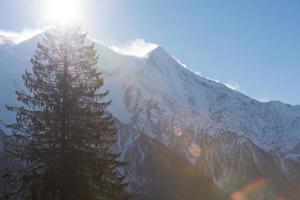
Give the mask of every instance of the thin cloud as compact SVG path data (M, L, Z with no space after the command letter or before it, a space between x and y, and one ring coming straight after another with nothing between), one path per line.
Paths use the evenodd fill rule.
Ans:
M145 56L148 53L152 50L156 48L158 45L154 43L148 42L142 39L137 39L125 43L125 44L110 46L110 48L117 52L121 54L134 56L141 57Z
M238 83L234 81L232 81L224 83L225 85L231 89L235 90L239 90L240 89L240 85Z
M38 29L24 28L23 30L19 32L8 30L1 30L0 28L0 44L5 43L10 43L17 44L30 38L44 31L45 29L46 28Z

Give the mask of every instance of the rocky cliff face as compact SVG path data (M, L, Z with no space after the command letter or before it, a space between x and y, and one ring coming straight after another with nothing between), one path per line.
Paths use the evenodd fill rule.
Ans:
M152 166L151 170L146 167L156 159L161 160L170 159L158 167L163 170L170 169L170 163L184 162L188 166L211 178L214 183L225 192L230 193L239 192L262 199L276 198L290 188L289 184L295 186L299 182L300 168L300 106L293 106L277 102L263 103L250 98L221 84L197 75L185 68L162 48L158 47L143 57L135 57L118 54L104 45L96 44L100 58L100 68L104 73L105 87L111 91L109 97L114 101L110 110L120 122L120 136L118 148L122 151L122 156L129 161L129 176L131 180L131 189L146 188L155 190L162 186L164 180L158 178L153 170L156 166ZM1 69L0 78L0 93L0 119L6 123L13 119L13 115L6 112L4 107L5 103L15 104L14 91L16 87L22 87L19 76L27 69L31 68L29 60L41 35L32 39L5 49L0 56ZM164 156L159 155L160 148L166 148ZM178 156L179 161L170 158L174 155ZM174 176L178 173L173 171L169 176Z

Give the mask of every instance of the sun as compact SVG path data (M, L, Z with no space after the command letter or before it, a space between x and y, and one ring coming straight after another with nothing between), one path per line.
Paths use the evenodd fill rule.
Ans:
M46 18L48 22L52 24L67 25L74 23L78 23L80 20L81 12L80 7L81 9L80 1L78 0L48 0L47 7Z

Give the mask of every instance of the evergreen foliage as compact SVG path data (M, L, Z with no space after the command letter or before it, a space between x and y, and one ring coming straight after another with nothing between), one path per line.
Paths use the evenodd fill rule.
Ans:
M32 72L25 71L23 78L26 89L16 91L18 101L22 103L22 107L6 107L10 110L16 112L16 122L7 126L12 129L12 134L9 138L6 147L7 152L14 158L22 161L24 167L15 171L9 170L5 176L7 180L7 193L5 194L7 199L57 200L81 200L126 199L125 190L126 184L124 180L125 176L120 173L125 163L119 160L119 155L114 153L111 148L116 140L116 130L113 116L105 110L112 102L104 100L109 91L100 92L103 82L101 74L97 69L98 57L93 44L87 45L86 34L81 32L81 28L73 26L68 28L59 28L51 29L46 32L42 42L38 43L37 48L31 60L32 66Z

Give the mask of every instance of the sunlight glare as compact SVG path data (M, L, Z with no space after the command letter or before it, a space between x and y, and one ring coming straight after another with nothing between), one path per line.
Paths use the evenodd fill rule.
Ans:
M47 21L53 24L53 23L61 25L68 25L74 23L78 23L80 20L81 13L80 8L80 4L79 0L48 0L46 17Z

